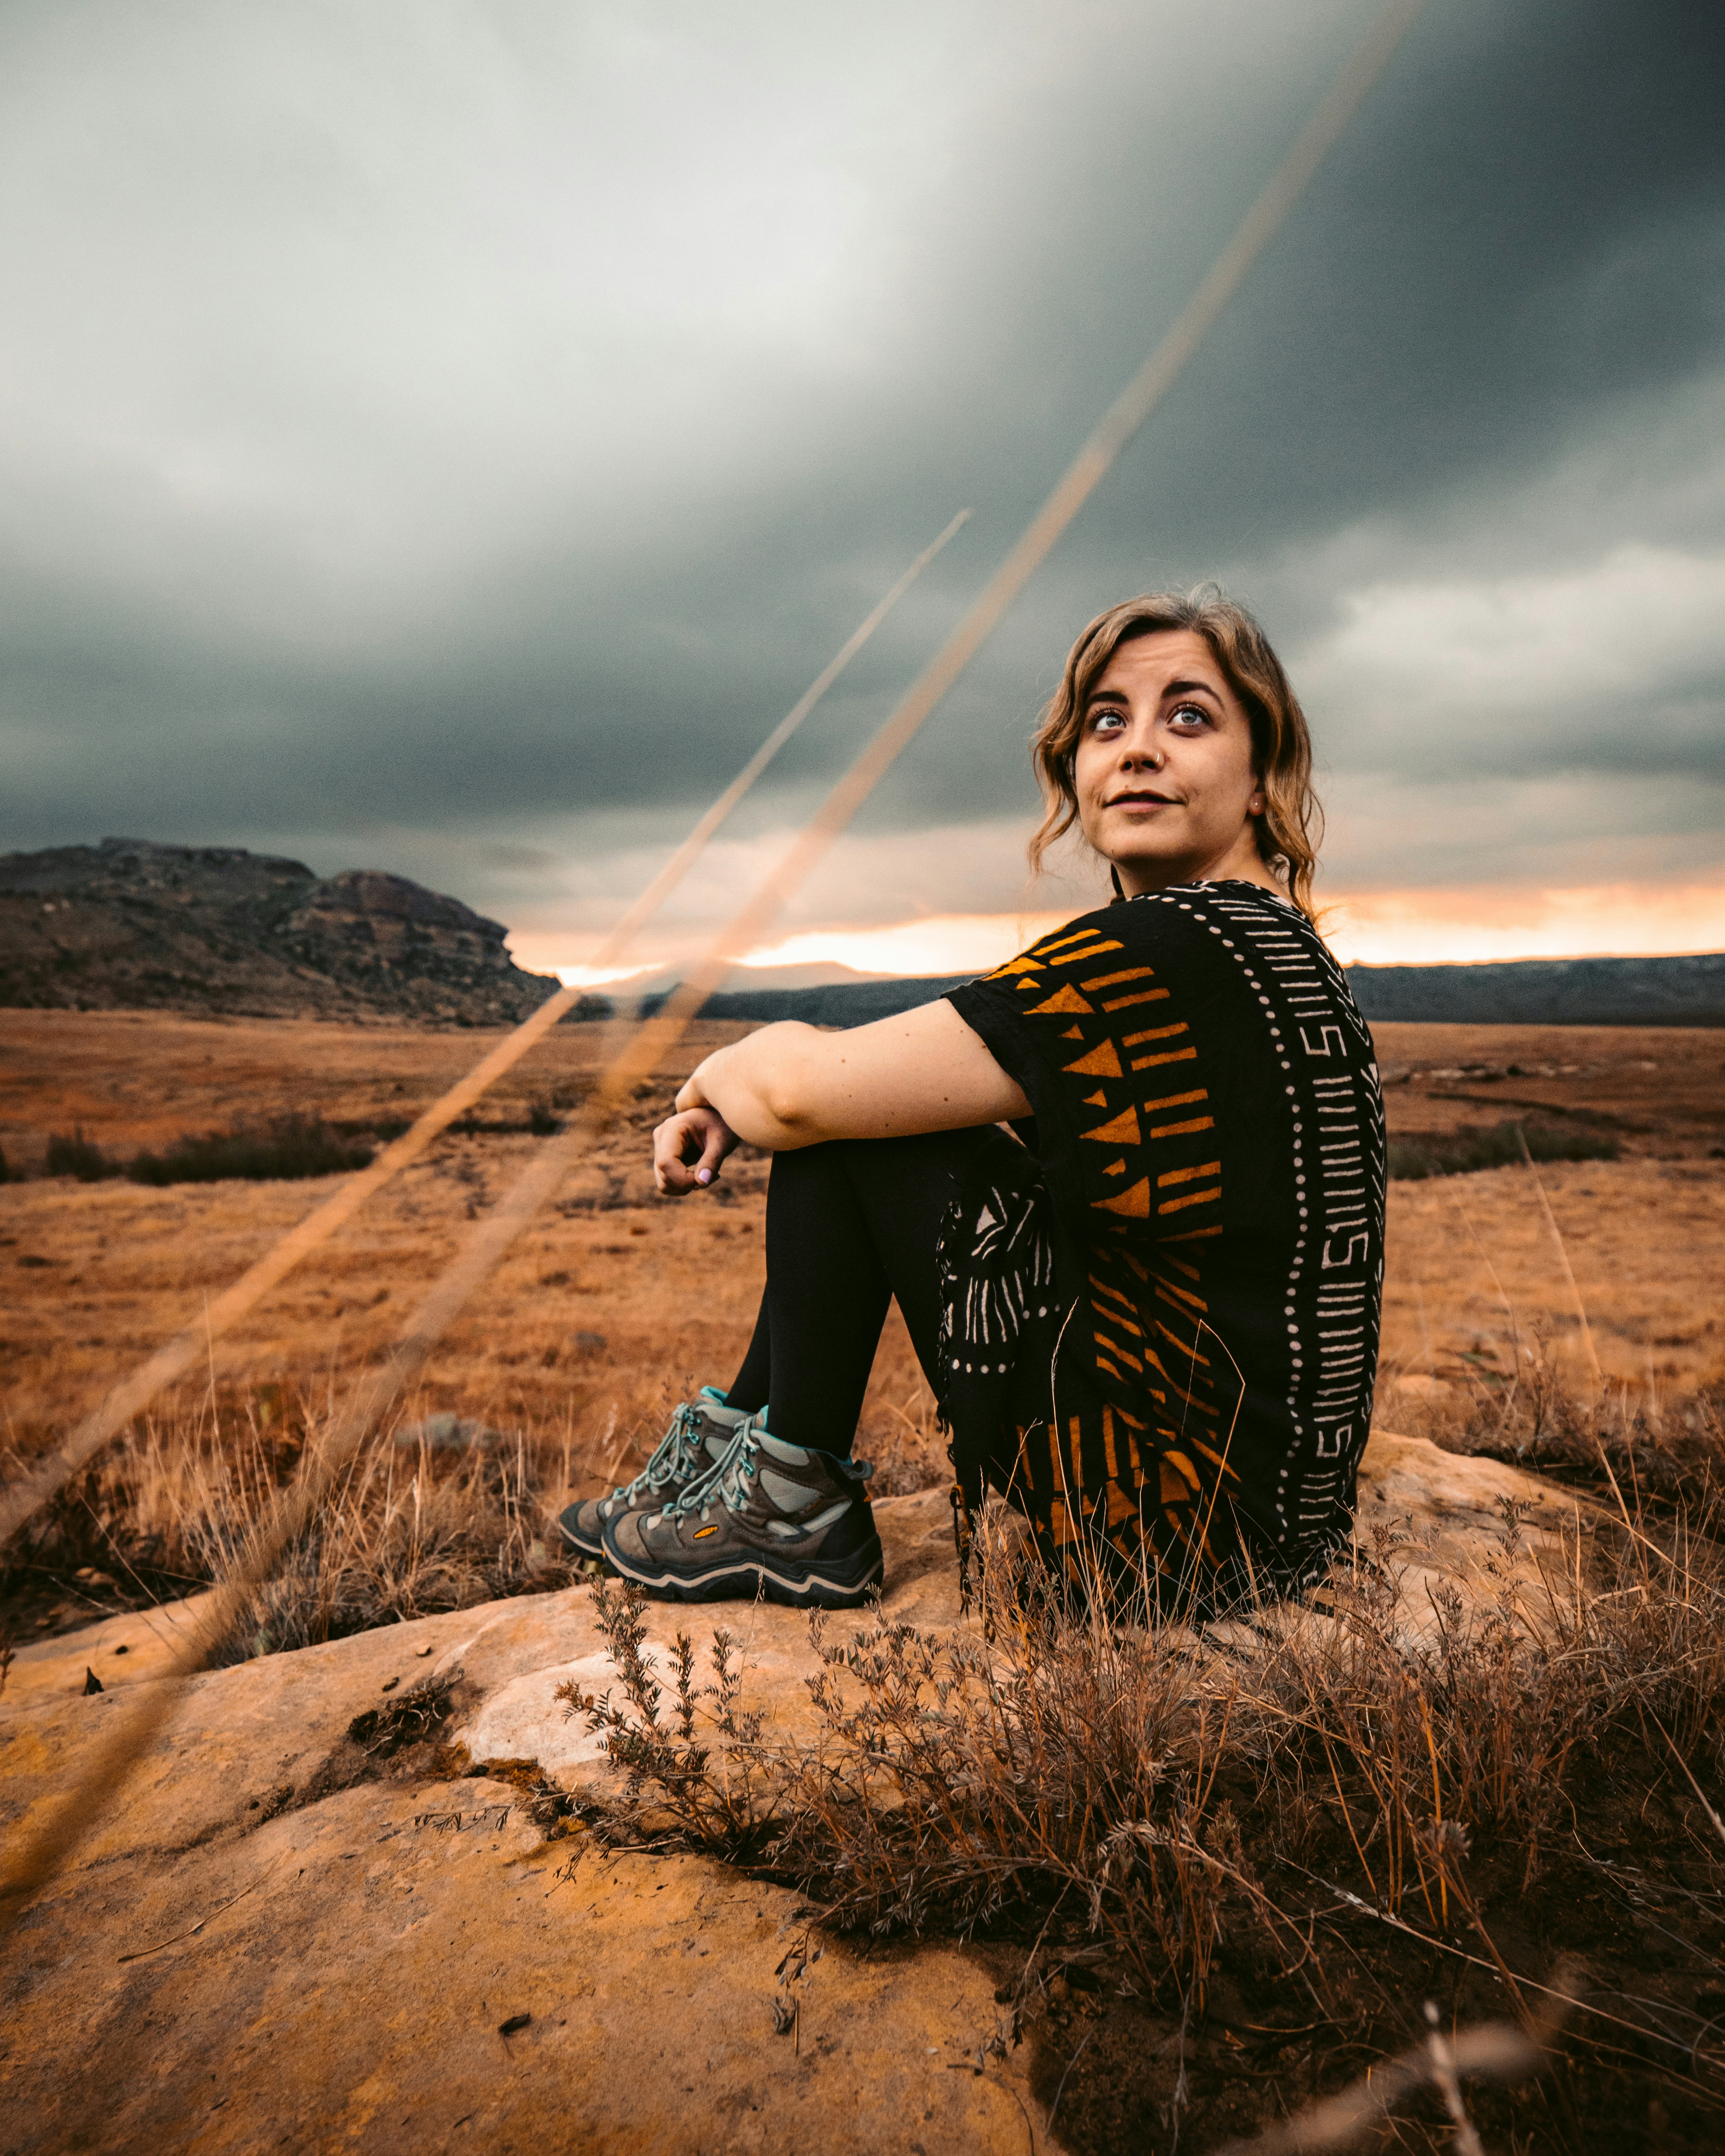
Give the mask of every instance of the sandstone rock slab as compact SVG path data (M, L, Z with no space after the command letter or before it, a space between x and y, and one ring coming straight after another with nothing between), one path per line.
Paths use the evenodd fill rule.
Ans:
M480 1779L372 1782L315 1795L351 1719L411 1681L459 1670L472 1717L526 1675L562 1668L594 1647L590 1598L579 1589L433 1618L196 1677L121 1791L91 1790L92 1828L74 1861L5 1943L8 2012L0 2023L0 2076L12 2148L322 2148L716 2152L813 2142L842 2156L889 2147L1012 2152L1052 2145L1029 2085L1029 2053L988 2054L1001 2020L982 1960L948 1946L873 1952L811 1938L797 1897L695 1858L603 1851L580 1834L546 1845L508 1784ZM0 1699L0 1805L8 1842L75 1782L97 1737L141 1703L150 1681L84 1697L83 1668L134 1620L116 1619L21 1656L24 1681ZM956 1613L944 1499L901 1501L885 1519L904 1606L924 1622ZM781 1969L819 1951L788 1988ZM918 1542L940 1523L945 1552Z
M719 2152L815 2145L845 2156L891 2147L1011 2153L1050 2144L1019 2056L978 2073L971 2063L999 2019L986 1971L951 1948L867 1954L808 1938L796 1898L705 1861L543 1846L506 1788L470 1783L350 1789L239 1838L187 1851L137 1851L128 1863L74 1874L12 1940L3 2061L8 2147L14 2149L372 2150ZM774 1972L819 1944L824 1950L787 1994ZM778 2034L773 2002L791 2000L791 2027Z

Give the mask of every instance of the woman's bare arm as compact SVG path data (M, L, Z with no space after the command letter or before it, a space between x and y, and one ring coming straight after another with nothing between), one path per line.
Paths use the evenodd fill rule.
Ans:
M710 1106L741 1139L768 1151L791 1150L834 1139L891 1137L973 1127L1029 1115L1030 1107L1021 1091L950 1004L942 1000L866 1026L832 1033L794 1022L768 1025L710 1057L698 1067L677 1097L678 1111Z

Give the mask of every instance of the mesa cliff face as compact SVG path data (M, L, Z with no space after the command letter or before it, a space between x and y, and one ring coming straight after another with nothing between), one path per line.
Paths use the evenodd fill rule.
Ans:
M233 848L179 846L109 838L100 844L0 856L0 1007L169 1009L218 1014L392 1019L445 1026L516 1023L557 990L555 980L517 968L504 948L507 929L454 900L391 874L354 870L320 880L303 863Z

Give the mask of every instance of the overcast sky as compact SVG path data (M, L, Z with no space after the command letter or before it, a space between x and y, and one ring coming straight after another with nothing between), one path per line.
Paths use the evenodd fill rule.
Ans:
M1104 407L1180 308L1373 14L1365 0L877 0L870 9L551 0L102 5L11 0L0 40L0 711L7 772L0 846L26 848L125 834L293 851L316 868L392 867L511 922L531 957L575 960L911 557L962 506L976 515L808 726L665 921L664 950L730 906L952 625ZM1023 743L1073 635L1096 610L1137 589L1216 577L1261 612L1314 718L1332 824L1325 888L1437 930L1583 891L1646 916L1642 948L1725 941L1725 12L1687 0L1435 0L1198 359L787 922L809 930L1058 906L1088 884L1026 891L1021 850L1035 802Z

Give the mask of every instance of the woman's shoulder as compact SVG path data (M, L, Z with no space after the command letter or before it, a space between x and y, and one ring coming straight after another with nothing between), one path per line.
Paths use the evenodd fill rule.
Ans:
M1196 958L1233 950L1237 937L1275 946L1297 947L1304 956L1329 955L1312 923L1296 906L1263 887L1243 881L1179 886L1102 906L1055 929L982 979L1010 985L1034 972L1067 969L1096 961L1120 961L1122 952L1136 959L1184 952Z
M1134 1054L1147 1053L1137 1040L1158 1005L1166 1029L1178 1018L1197 1027L1209 1042L1224 1038L1237 1045L1242 1030L1273 1034L1294 1024L1340 1026L1348 1060L1370 1060L1370 1043L1343 973L1312 921L1292 904L1255 884L1232 882L1180 886L1100 907L1064 924L990 973L948 994L961 1015L980 1032L999 1060L1009 1060L1021 1036L1060 1052L1062 1070L1071 1053L1065 1045L1088 1027L1132 1031Z

